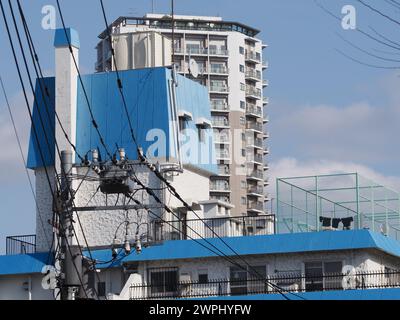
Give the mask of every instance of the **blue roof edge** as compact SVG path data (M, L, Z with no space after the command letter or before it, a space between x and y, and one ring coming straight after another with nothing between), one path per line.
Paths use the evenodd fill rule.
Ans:
M308 252L347 250L366 249L375 249L400 258L400 242L369 230L352 230L348 231L285 234L228 238L223 239L241 255L261 255ZM114 267L120 267L123 263L130 262L193 259L212 257L217 257L213 253L191 240L181 241L167 241L160 245L148 247L139 255L131 255L112 265L98 265L99 269ZM40 273L48 257L48 253L39 253L30 255L0 256L0 275ZM93 259L101 261L111 261L111 250L92 250ZM211 243L217 246L221 243L219 239L206 239ZM230 254L228 250L224 250L225 254ZM206 244L204 240L197 241Z

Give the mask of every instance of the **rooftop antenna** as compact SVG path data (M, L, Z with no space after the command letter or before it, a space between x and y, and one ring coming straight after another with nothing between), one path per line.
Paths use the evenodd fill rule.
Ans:
M154 14L154 0L151 1L152 5L152 14Z

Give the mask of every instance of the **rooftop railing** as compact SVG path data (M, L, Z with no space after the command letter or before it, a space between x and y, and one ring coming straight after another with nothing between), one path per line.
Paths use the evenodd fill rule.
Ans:
M275 215L259 215L257 216L249 216L227 217L204 219L185 220L165 222L161 221L154 221L152 224L153 233L155 241L184 240L197 239L201 237L208 238L225 237L256 236L274 234Z
M24 235L22 236L10 236L6 238L6 254L9 255L27 254L31 254L36 252L36 235Z
M361 290L395 288L400 288L400 271L392 271L388 272L376 271L365 271L352 274L338 273L311 274L291 273L268 275L263 279L251 277L247 277L238 279L228 279L210 280L202 282L198 281L170 281L166 287L165 283L144 285L138 284L130 287L130 300L155 300L161 299L170 300L175 299L198 298L220 297L227 296L243 296L265 294L277 294L284 291L286 296L295 298L289 293L333 291L354 290Z

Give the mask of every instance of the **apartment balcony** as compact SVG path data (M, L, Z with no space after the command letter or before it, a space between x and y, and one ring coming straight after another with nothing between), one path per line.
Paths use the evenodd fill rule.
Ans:
M217 75L224 75L228 76L229 74L229 69L226 67L222 67L223 66L219 67L211 67L207 68L207 72L208 74Z
M210 56L224 56L228 57L229 55L229 51L225 49L218 48L216 49L209 49L208 52Z
M214 128L229 128L230 126L229 120L227 119L217 119L213 118L212 120L212 124Z
M269 62L267 61L263 61L262 64L262 69L264 69L264 70L268 68L269 66Z
M262 117L263 114L262 109L262 108L257 106L254 104L250 104L249 102L246 106L246 115L251 116L258 117Z
M270 136L269 132L264 132L263 134L263 138L266 139L270 138Z
M260 89L250 86L246 86L246 98L250 98L258 100L261 99L262 95L262 93Z
M251 180L264 181L264 174L262 170L254 170L250 172L249 172L247 176L247 178Z
M217 48L218 49L199 48L195 48L187 49L180 47L175 47L173 52L177 55L181 55L202 56L208 55L213 56L220 56L225 57L229 56L229 51L225 49Z
M262 202L249 202L247 207L248 211L250 211L260 213L264 213L264 203Z
M230 144L230 139L229 135L220 134L216 134L215 136L214 134L214 140L216 144Z
M270 154L270 150L267 146L267 148L263 148L263 152L265 156L266 155Z
M261 58L260 56L255 53L257 52L249 51L248 51L245 56L246 63L247 62L256 63L258 63L256 64L261 63Z
M263 165L263 156L259 154L247 154L246 158L247 160L247 162L253 163L261 165Z
M210 85L209 90L210 93L213 94L229 94L229 90L230 91L228 86L222 86Z
M215 101L211 101L211 111L214 112L224 112L222 113L229 112L230 110L229 105L225 102Z
M223 184L225 183L210 183L210 192L212 192L217 193L215 192L229 193L231 192L230 188L229 183Z
M262 84L263 88L270 86L269 85L269 81L265 79L262 81Z
M248 80L257 81L255 82L261 81L261 73L256 73L258 72L254 69L252 69L248 68L245 73L245 78Z
M249 186L247 190L248 195L262 197L264 193L264 188L260 186Z
M219 176L230 176L230 169L228 165L218 165L218 172Z
M258 133L263 133L263 125L261 123L255 122L247 122L246 125L246 129L248 130L252 130L257 132Z
M264 96L263 99L263 104L265 105L269 104L269 98Z
M264 114L263 121L264 125L266 123L269 123L269 116L266 114Z
M230 155L228 151L221 151L217 150L216 153L216 159L218 160L229 161L230 159Z
M248 138L247 141L247 147L252 148L260 149L264 150L263 143L263 139L257 138Z

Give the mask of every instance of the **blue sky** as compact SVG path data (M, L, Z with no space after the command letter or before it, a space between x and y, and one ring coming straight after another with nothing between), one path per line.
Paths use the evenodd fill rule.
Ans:
M269 46L264 52L270 66L266 73L271 86L265 91L271 102L268 108L271 153L270 160L271 173L272 177L339 171L360 171L384 183L400 188L400 169L397 163L399 154L398 142L400 113L398 106L400 99L398 87L400 83L399 72L395 70L370 68L356 63L336 52L336 48L367 63L389 66L400 65L394 62L380 61L355 49L342 40L337 34L366 50L393 60L400 59L399 52L378 44L355 31L344 31L339 22L321 10L313 0L251 0L243 1L221 0L176 0L176 14L219 15L228 20L236 20L263 30L260 36ZM34 233L34 204L5 107L3 96L0 94L0 138L2 149L0 156L0 212L2 219L0 226L0 252L4 248L5 236L15 234ZM96 55L97 36L104 28L98 0L76 1L78 0L61 1L67 25L78 29L81 40L81 69L84 73L93 72ZM29 131L29 124L3 24L1 20L0 72L5 82L25 150ZM53 0L22 0L42 64L45 73L52 76L54 67L53 46L54 31L41 29L41 10L44 5L55 4ZM372 27L395 40L400 27L371 12L354 0L336 1L318 0L335 14L340 16L343 5L352 4L357 8L357 26L373 34ZM151 1L105 0L110 22L121 15L141 15L151 11ZM368 2L400 20L400 11L383 0ZM169 0L155 0L155 12L169 12Z

